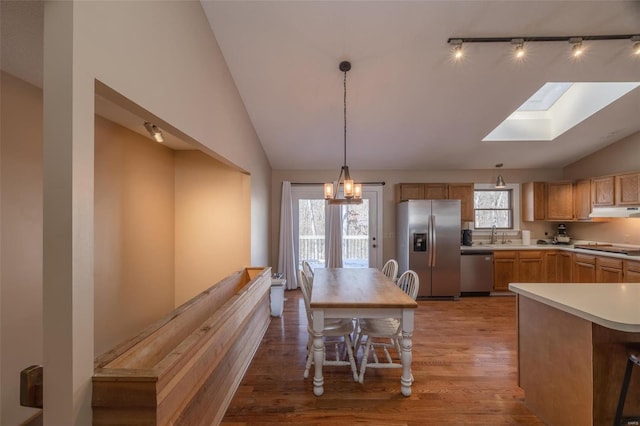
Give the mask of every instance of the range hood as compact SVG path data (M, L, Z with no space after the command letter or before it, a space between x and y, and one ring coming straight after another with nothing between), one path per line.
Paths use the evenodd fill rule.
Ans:
M589 217L594 218L627 218L636 217L640 218L640 207L594 207L590 213Z

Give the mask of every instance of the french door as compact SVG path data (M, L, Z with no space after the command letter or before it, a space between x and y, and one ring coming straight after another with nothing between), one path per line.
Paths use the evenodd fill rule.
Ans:
M382 188L378 186L368 186L363 186L362 204L345 205L341 206L342 230L342 251L344 267L371 267L380 268L382 264L382 222L381 218L382 204ZM325 253L325 243L328 232L326 219L327 215L327 202L323 199L322 186L301 186L292 186L293 215L294 225L294 241L297 263L299 267L302 260L306 260L314 267L325 267L326 262Z

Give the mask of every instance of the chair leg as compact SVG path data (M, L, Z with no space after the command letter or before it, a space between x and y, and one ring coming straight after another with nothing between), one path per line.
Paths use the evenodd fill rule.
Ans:
M615 416L614 422L614 426L619 426L622 418L622 414L630 381L632 370L634 365L640 365L638 359L634 355L630 355L627 364L624 376L618 404Z
M366 369L367 361L369 354L371 344L371 340L369 336L366 342L364 351L363 356L360 367L359 382L360 383L362 384L364 380L364 376Z
M354 353L352 349L352 341L350 335L347 334L345 337L345 345L347 349L347 353L351 368L353 376L353 381L358 381L358 374L355 361Z

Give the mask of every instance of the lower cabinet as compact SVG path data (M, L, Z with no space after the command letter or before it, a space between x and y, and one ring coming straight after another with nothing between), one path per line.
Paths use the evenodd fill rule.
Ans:
M574 253L573 271L572 282L579 283L596 283L596 256L579 253Z
M546 282L546 277L545 258L543 252L534 250L512 251L501 251L494 251L494 291L508 291L508 284L514 282Z
M596 260L596 282L601 283L622 283L624 280L623 267L623 263L622 259L616 258L598 256Z
M564 251L560 251L558 261L559 261L558 266L558 282L565 283L573 283L573 253Z
M526 283L545 282L546 278L545 258L542 251L530 250L525 251L520 251L518 254L517 278L518 282Z
M624 283L640 283L640 261L634 261L624 260Z
M518 251L494 251L494 291L508 291L508 284L512 282L517 282L517 263Z
M569 252L561 250L495 250L494 255L494 291L508 291L508 284L513 282L526 283L546 282L563 283L640 283L640 261L628 260L612 257Z

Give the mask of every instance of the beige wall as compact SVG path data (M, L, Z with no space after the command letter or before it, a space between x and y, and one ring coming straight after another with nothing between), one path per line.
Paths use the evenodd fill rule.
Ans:
M175 156L175 254L175 306L180 305L226 276L232 271L239 270L249 265L250 219L250 180L248 176L223 165L214 159L198 151L176 151Z
M573 180L577 179L595 177L625 172L640 171L640 131L585 157L574 162L563 169L563 175L565 179Z
M383 193L383 260L396 257L395 222L396 203L395 198L395 187L398 182L462 182L485 183L495 182L497 176L494 170L423 171L402 171L396 170L362 171L353 170L352 175L356 180L366 182L385 182ZM293 182L320 182L336 180L339 169L337 164L336 170L322 171L274 170L272 176L271 198L272 202L271 227L272 231L271 240L272 265L278 265L279 224L281 195L281 184L284 179ZM506 169L501 171L507 183L519 183L538 180L556 180L562 177L561 170L512 170ZM552 225L545 223L532 223L522 222L521 227L532 231L532 238L543 237L544 233L552 231Z
M2 393L0 424L17 424L36 410L19 406L19 374L22 369L32 365L42 363L42 143L42 90L2 72L0 79L2 97L0 147L2 153L0 166L1 174L1 256L0 275L1 307L0 332L2 352L0 367L0 386Z
M94 211L95 243L94 255L95 269L94 337L96 354L101 354L127 338L133 335L174 308L174 172L173 151L151 140L96 115L95 128L95 207Z
M640 132L621 140L575 162L564 168L564 178L573 180L577 179L595 177L625 172L640 171ZM623 219L612 219L607 222L597 223L567 223L567 230L570 236L577 239L599 241L615 243L640 245L640 218L627 218Z
M93 328L87 324L87 318L93 318L93 256L87 246L92 246L94 230L93 217L93 107L94 81L98 80L172 126L200 142L210 150L251 174L251 263L266 264L269 259L269 197L270 167L199 2L195 1L129 2L94 1L45 2L44 97L45 146L44 229L44 267L49 269L44 281L44 360L51 367L45 370L45 380L57 384L56 388L45 388L45 398L51 403L45 410L45 424L90 424L90 390L93 367ZM56 195L62 195L65 203L55 205ZM48 234L47 229L61 230L56 234ZM55 289L63 289L55 298Z
M95 116L94 211L94 320L94 352L98 355L137 333L143 328L228 274L250 265L251 177L198 151L176 152L101 117ZM0 80L3 100L0 153L1 210L0 223L2 256L0 273L2 297L0 301L2 357L0 361L2 396L0 424L18 424L36 411L19 405L19 371L30 365L43 363L42 266L43 211L42 168L43 157L42 134L42 90L3 72Z

